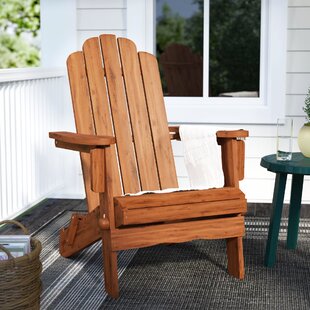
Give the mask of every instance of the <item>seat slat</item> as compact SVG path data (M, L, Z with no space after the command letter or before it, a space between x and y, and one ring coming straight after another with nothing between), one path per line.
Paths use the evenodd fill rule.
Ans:
M124 38L120 38L118 41L121 63L123 71L125 85L129 111L131 120L133 137L137 159L142 190L155 190L160 188L159 183L156 163L154 149L151 132L148 113L146 103L141 73L137 51L133 42Z
M156 225L150 225L142 227L129 228L125 229L116 229L111 233L112 237L112 250L116 251L133 248L140 248L154 245L165 242L168 243L177 243L200 239L217 239L239 237L243 236L245 233L244 220L244 216L239 216L235 217L229 217L225 218L183 222L170 224Z
M136 225L150 223L174 221L186 219L207 217L234 214L242 213L246 212L246 203L245 199L232 199L224 201L216 201L196 203L187 203L175 205L174 204L164 207L158 206L142 208L123 209L115 208L116 222L116 227L124 225Z
M68 73L70 85L76 128L77 132L83 134L95 134L95 130L88 84L84 58L82 52L75 52L68 57L67 64ZM91 190L90 161L90 155L86 153L80 153L84 182L85 190L87 198L87 203L88 211L90 212L96 208L99 204L99 196Z
M114 135L111 121L108 97L105 80L102 58L100 48L99 40L97 37L86 40L83 46L83 50L85 61L92 105L92 109L94 116L95 130L97 135L105 135L112 136ZM113 191L114 195L122 195L122 189L116 153L116 146L112 145L108 151L109 155L107 156L111 156L113 176Z
M100 38L101 47L106 75L108 91L115 134L117 142L117 148L121 173L122 177L124 192L127 193L135 193L141 189L137 171L137 167L132 138L130 125L122 74L118 55L118 50L115 35L102 35Z
M144 52L138 52L145 91L146 98L149 114L153 140L158 170L161 189L174 187L178 187L177 177L170 138L163 96L157 61L155 56Z
M244 199L244 194L240 189L229 187L224 188L218 188L202 190L193 190L174 192L170 193L148 194L133 196L114 197L115 204L123 208L129 209L136 208L158 207L162 207L174 204L174 205L188 203L196 203L218 201L223 201L233 199Z

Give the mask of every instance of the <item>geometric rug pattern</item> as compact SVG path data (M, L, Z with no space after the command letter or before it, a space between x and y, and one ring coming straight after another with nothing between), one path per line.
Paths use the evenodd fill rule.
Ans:
M71 216L71 212L65 212L35 233L34 237L42 241L42 250L41 259L43 266L42 276L43 290L41 297L41 309L180 309L280 309L289 310L310 309L310 219L301 219L297 250L289 250L285 248L287 221L282 219L276 265L272 268L264 267L263 262L269 219L246 217L246 235L244 239L244 250L246 275L243 281L237 280L226 273L226 248L224 240L199 240L180 244L162 245L136 250L121 251L118 255L120 298L114 301L105 294L102 267L102 249L100 241L70 258L64 258L59 255L58 248L59 229L67 224Z

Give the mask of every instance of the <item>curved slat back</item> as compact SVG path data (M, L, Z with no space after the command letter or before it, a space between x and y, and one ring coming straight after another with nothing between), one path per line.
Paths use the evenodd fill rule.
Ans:
M122 66L128 106L129 115L130 115L133 137L137 159L142 190L155 190L160 188L153 143L145 95L137 51L133 42L127 39L121 38L118 41L121 63Z
M116 148L111 149L115 179L113 185L115 195L143 190L150 190L161 189L178 186L166 115L157 62L155 57L146 53L137 53L134 43L127 39L122 38L117 41L115 35L103 35L98 38L92 38L86 41L83 47L83 52L74 53L68 57L68 70L77 131L81 133L103 135L114 135L117 141ZM98 195L90 191L90 179L85 167L89 167L89 158L87 154L82 157L83 172L88 204L98 204Z
M143 52L139 52L139 58L141 67L141 71L144 83L145 93L149 114L149 118L151 127L154 146L156 157L159 176L161 187L162 189L174 187L178 187L178 184L172 148L170 140L167 117L164 103L162 87L156 57L148 53Z

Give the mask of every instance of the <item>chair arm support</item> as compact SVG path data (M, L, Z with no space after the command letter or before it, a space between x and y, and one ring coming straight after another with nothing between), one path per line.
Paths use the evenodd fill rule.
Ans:
M221 147L222 153L222 165L224 174L225 182L225 186L239 187L239 180L243 180L244 176L245 147L244 142L245 138L249 136L249 131L241 129L239 130L221 130L216 133L218 143ZM179 130L179 126L169 126L170 140L180 140Z
M111 145L116 143L115 137L109 136L102 136L82 134L75 133L69 132L50 132L48 137L55 139L55 143L56 147L83 152L89 153L92 149L109 147Z

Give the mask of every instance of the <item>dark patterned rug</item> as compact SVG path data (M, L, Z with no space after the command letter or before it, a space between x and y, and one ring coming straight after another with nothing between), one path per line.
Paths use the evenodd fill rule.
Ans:
M246 276L244 280L240 281L228 275L226 271L226 249L224 240L197 241L180 244L157 246L138 250L122 251L119 255L120 298L116 300L109 298L104 291L102 269L101 243L98 242L71 259L60 257L58 251L58 230L68 222L71 212L66 211L36 233L35 237L41 240L43 246L42 257L43 269L42 278L44 289L41 298L41 309L169 309L281 309L285 310L300 309L310 309L310 219L301 219L298 247L296 250L286 250L285 243L287 221L282 221L276 267L267 269L263 264L263 259L269 219L247 217L247 232L244 242L244 248L246 271Z

